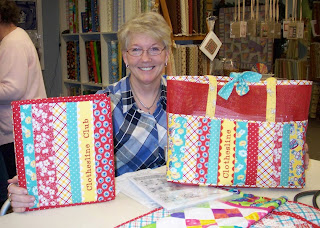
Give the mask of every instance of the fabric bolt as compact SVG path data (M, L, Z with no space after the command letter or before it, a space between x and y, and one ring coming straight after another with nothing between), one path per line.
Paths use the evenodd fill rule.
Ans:
M192 45L191 48L191 55L190 57L192 66L191 64L191 75L199 75L198 73L199 71L198 66L199 68L200 61L198 57L199 47L196 45Z
M69 4L66 5L67 9L67 13L68 11L67 15L66 15L69 27L69 31L72 33L76 33L77 32L76 29L76 23L77 23L74 19L73 21L74 10L75 12L74 8L76 7L76 3L72 1L69 1L65 2Z
M186 47L185 45L181 45L181 75L187 75L186 70L188 66L187 65L187 60Z
M198 69L197 73L193 75L205 75L208 73L204 70L208 67L206 65L207 61L204 57L203 59L203 52L199 50L197 52L198 66L197 64ZM198 50L198 47L197 48Z
M189 20L192 18L189 18L189 2L188 0L184 0L185 4L184 2L185 10L184 8L185 14L185 19L186 19L185 23L185 27L186 35L190 35L189 26Z
M201 75L206 75L210 73L211 73L211 68L210 66L211 62L207 61L207 56L203 53L201 51L201 55L204 63L203 66L204 71L202 72L205 72Z
M192 7L193 17L193 24L192 22L193 27L193 31L195 34L199 34L199 20L200 20L198 7L198 3L197 2L199 1L193 1Z
M89 41L85 41L86 55L87 64L88 76L88 80L91 82L95 82L94 73L94 66L93 68L95 61L95 60L96 59L92 58L92 55L91 50L90 43L94 44L93 43ZM93 48L93 45L92 46Z
M78 40L76 41L68 41L66 42L67 48L66 46L67 56L67 78L72 80L76 80L80 81L80 66L79 47L79 42Z
M161 92L159 101L157 103L156 111L151 115L138 109L131 90L129 81L130 75L109 86L104 90L98 91L98 94L105 93L111 98L112 105L111 103L113 122L114 146L116 168L115 172L117 176L127 172L136 171L141 169L158 167L165 164L164 152L164 148L167 144L166 131L167 127L166 112L166 81L164 77L161 80Z
M203 15L202 19L203 25L202 23L203 32L201 33L206 34L208 30L208 28L206 22L206 20L207 16L205 12L207 11L207 4L208 0L203 0L203 9L202 7Z
M189 21L188 26L189 34L192 35L193 31L193 24L192 26L193 20L193 7L192 9L193 5L193 0L188 0L188 17ZM198 74L201 75L203 74Z
M192 75L191 72L191 52L190 48L191 49L190 45L186 45L185 47L186 51L186 75ZM181 0L183 1L185 0Z
M118 31L120 26L119 27L118 21L118 0L112 0L113 2L113 11L114 13L112 15L112 31L114 32ZM116 11L117 13L115 13Z
M110 13L106 14L100 14L101 17L105 16L106 16L106 19L104 20L101 18L101 22L102 21L106 21L106 28L107 28L106 32L113 32L112 27L112 14ZM113 10L112 0L108 0L107 2L106 0L106 8L107 12L112 12Z
M173 55L174 57L176 74L181 74L181 49L179 44L177 44L175 49L174 47L173 50Z
M186 4L186 0L180 0L180 4L181 20L181 35L188 35L187 32L187 21Z
M136 5L135 1L131 0L124 0L124 11L125 13L124 18L124 22L126 22L134 17L137 9L136 10Z
M176 65L178 65L178 68L177 73L179 72L182 76L183 74L182 75L183 68L183 64L186 64L182 62L184 61L182 60L186 57L183 56L183 49L180 44L177 48L178 48L178 61ZM178 64L179 62L179 66Z
M177 7L179 6L177 4L181 5L180 4L180 0L170 0L166 0L166 2L170 18L171 18L172 27L173 31L173 34L177 34L179 33L178 28L178 23L181 23L180 19L180 15L181 15ZM172 19L175 15L177 17L176 20L172 20ZM179 3L177 2L179 1ZM181 28L181 25L180 26Z
M150 11L154 8L155 4L155 0L150 0L147 2L148 6L148 10Z
M110 59L109 72L110 77L109 78L109 83L111 84L117 82L119 79L119 73L118 56L118 42L114 40L112 42L111 40L108 44L110 48L110 54L108 59Z
M121 1L116 0L114 3L115 4L119 5L118 6L117 16L118 24L118 30L124 23L124 13L123 15L124 9L124 2L123 0Z
M205 6L204 4L205 4L204 0L200 0L200 1L197 2L200 3L198 9L199 9L200 17L199 15L200 21L199 19L200 24L199 25L200 30L200 34L204 34L205 33L205 29L204 26L205 20L202 19L205 18L205 12L207 12L203 10Z
M204 75L207 71L207 58L199 49L199 45L190 44L186 45L181 45L177 44L175 49L174 47L173 51L173 55L174 57L176 74L173 75Z
M68 204L72 203L72 199L71 188L69 160L68 145L68 140L67 136L68 134L67 127L66 104L66 103L62 102L58 103L49 105L52 110L53 118L52 124L53 122L53 134L54 138L53 142L53 146L55 153L55 158L56 174L58 202L61 205Z
M178 25L176 26L178 27L177 30L177 34L182 34L182 29L183 31L182 24L182 17L181 8L182 8L181 4L181 0L175 0L176 4L176 10L175 14L176 12L177 21ZM171 1L173 0L168 0ZM173 21L172 19L171 21Z
M75 69L76 64L75 45L76 45L74 41L68 41L66 42L67 56L67 74L68 79L75 80L76 78L76 67Z

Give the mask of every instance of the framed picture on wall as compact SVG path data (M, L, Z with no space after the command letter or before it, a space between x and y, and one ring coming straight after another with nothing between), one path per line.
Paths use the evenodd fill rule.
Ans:
M42 70L44 70L44 58L43 39L42 16L42 0L31 0L25 1L19 0L15 0L15 1L17 5L20 9L20 18L18 24L18 26L24 29L29 35L35 46L38 53L41 66Z

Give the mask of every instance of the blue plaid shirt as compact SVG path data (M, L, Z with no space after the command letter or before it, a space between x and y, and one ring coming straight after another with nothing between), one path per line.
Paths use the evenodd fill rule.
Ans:
M116 176L118 176L128 172L136 171L142 169L159 167L165 164L164 148L167 144L167 138L166 99L166 85L167 85L165 77L162 77L160 98L157 104L157 107L153 115L147 113L140 110L135 103L129 81L130 75L109 86L105 89L97 92L98 94L105 93L111 98L113 125L115 162Z

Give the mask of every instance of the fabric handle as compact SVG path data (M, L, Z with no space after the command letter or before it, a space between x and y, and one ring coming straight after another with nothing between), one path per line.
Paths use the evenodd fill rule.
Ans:
M215 114L216 101L217 97L217 80L215 76L208 75L209 83L209 88L207 101L206 112L206 116L209 116L210 118L214 118Z
M276 89L277 81L275 78L271 77L266 80L267 82L266 91L267 89L267 95L266 116L266 121L269 122L275 122L276 110ZM215 76L207 75L207 76L209 80L209 87L207 99L206 112L206 116L213 118L215 117L215 113L217 96L217 80Z
M267 98L266 117L266 121L269 122L275 122L276 110L276 89L277 81L275 78L271 77L266 80L267 82Z

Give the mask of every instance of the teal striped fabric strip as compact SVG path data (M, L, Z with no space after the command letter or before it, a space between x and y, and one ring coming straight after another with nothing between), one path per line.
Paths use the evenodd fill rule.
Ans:
M179 127L175 129L175 139L179 139L174 143L173 144L173 153L172 155L178 159L172 163L174 168L175 166L177 173L180 174L175 176L178 177L173 179L179 180L183 180L183 167L184 161L183 163L183 158L185 154L183 151L183 149L186 145L186 134L187 130L186 127L187 119L183 117L180 116L176 118L176 122ZM177 142L178 140L178 144Z
M24 152L25 170L26 181L28 194L34 196L35 198L35 203L33 207L31 208L37 208L39 204L39 200L37 182L36 174L35 157L33 132L32 119L32 105L22 105L20 106L21 126L22 130L23 148Z
M219 149L220 139L220 135L221 121L216 119L211 119L210 135L209 152L208 170L207 177L207 184L217 184L218 169Z
M248 130L247 123L238 121L237 123L236 136L236 158L235 165L234 184L237 185L245 185L246 176L246 172L245 172L247 167L246 163L247 157Z
M81 187L80 169L79 158L78 139L77 112L77 103L75 102L67 102L67 107L66 105L67 113L67 130L69 151L69 155L70 163L69 161L70 169L71 190L72 194L72 203L78 203L82 202Z
M290 154L290 150L289 146L290 140L290 124L284 124L283 127L283 133L282 150L281 165L281 169L280 186L288 186L289 174L289 170Z

